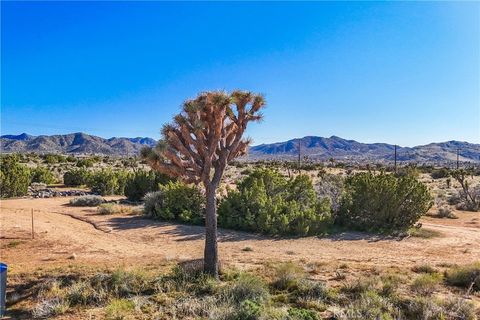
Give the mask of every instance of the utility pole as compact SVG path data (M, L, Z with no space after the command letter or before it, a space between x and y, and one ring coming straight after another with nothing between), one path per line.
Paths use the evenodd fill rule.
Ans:
M301 140L299 140L298 143L298 169L300 172L301 156Z
M396 174L397 171L397 146L395 143L394 148L394 170Z
M458 171L459 168L459 148L457 148L457 156L456 167Z
M33 239L35 238L34 233L34 210L32 207L31 212L31 238Z

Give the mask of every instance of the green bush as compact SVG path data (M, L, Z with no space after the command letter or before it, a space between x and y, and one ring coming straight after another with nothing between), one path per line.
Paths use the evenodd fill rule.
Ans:
M77 167L85 167L83 168L93 167L94 163L95 163L94 159L88 158L84 158L86 159L79 159L76 164Z
M54 175L48 168L42 167L37 167L31 170L31 182L34 183L40 183L51 184L55 183L56 180Z
M336 218L336 223L349 228L363 231L384 232L388 232L403 231L414 225L430 208L433 203L432 198L426 185L417 180L413 175L409 174L398 177L382 172L378 175L371 172L365 172L356 174L346 180L346 191L342 197L339 213Z
M295 320L315 320L320 319L316 311L306 309L298 308L290 308L288 311L288 315L289 315L288 319Z
M204 197L199 189L195 186L189 186L179 182L170 182L165 185L160 187L160 191L148 193L145 198L144 214L152 217L170 221L177 221L195 224L199 224L203 222L204 218L204 211L205 205Z
M450 172L448 168L440 168L432 171L430 175L434 179L446 178L450 176Z
M114 171L110 169L103 169L92 174L90 179L88 179L87 184L91 189L92 192L97 194L104 195L124 194L125 186L129 176L128 172L124 171Z
M130 176L126 183L125 190L125 196L131 201L138 201L142 200L145 195L149 192L157 191L159 188L159 184L166 184L170 179L165 175L157 173L153 171L147 171L141 170L136 172Z
M0 194L2 198L23 196L27 194L31 179L30 178L30 171L27 167L20 164L19 159L17 155L9 155L0 157Z
M90 177L90 173L86 169L82 168L78 169L73 169L68 171L64 173L63 179L66 186L76 186L85 185L87 184Z
M66 162L66 157L62 156L64 155L54 154L47 154L43 156L44 161L48 164L53 164Z
M312 182L308 176L300 175L292 179L285 178L279 172L269 169L257 169L251 173L240 182L236 191L229 191L228 195L221 201L218 212L219 225L228 228L259 232L274 235L303 235L316 234L325 230L331 224L331 212L328 199L318 200Z

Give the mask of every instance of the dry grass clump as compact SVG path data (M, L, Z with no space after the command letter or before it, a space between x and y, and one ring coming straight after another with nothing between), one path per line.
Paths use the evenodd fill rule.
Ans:
M97 206L105 202L105 201L101 196L95 195L85 195L87 196L82 196L74 198L69 201L69 205L74 206L85 206L92 207Z
M412 268L412 271L416 273L426 273L431 274L436 273L439 271L436 269L428 264L420 264L422 265L417 265Z
M441 299L429 297L414 297L414 298L404 302L403 314L405 319L416 319L420 320L427 319L449 319L476 320L477 318L476 314L477 312L473 303L464 299L458 298L453 298Z
M123 214L141 214L142 210L140 207L136 207L124 205L121 205L113 203L105 203L98 206L97 211L98 213L102 215Z
M106 314L106 319L111 320L121 320L129 318L131 314L135 307L135 303L127 299L114 299L106 306L105 310Z
M468 265L460 266L456 266L449 270L445 272L446 283L450 285L465 288L471 291L480 291L480 261Z
M429 229L415 227L410 229L409 230L408 232L409 236L414 237L426 239L429 239L439 237L443 236L442 235L442 233L438 231Z
M411 285L411 289L415 292L422 294L430 294L437 290L439 286L443 279L441 275L437 273L426 273L421 275L414 279L413 283Z
M276 269L276 279L273 283L274 287L279 290L283 290L296 289L299 285L300 281L305 278L305 273L302 267L296 264L291 262L286 262L288 263L283 263L279 265Z

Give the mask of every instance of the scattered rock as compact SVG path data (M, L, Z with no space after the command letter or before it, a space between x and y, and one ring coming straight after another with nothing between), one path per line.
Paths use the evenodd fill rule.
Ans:
M77 257L78 256L74 253L68 257L68 259L73 260L75 260Z
M28 194L34 198L48 198L57 197L78 196L83 196L91 194L92 193L88 192L80 190L70 190L60 191L49 188L39 189L40 188L29 187Z

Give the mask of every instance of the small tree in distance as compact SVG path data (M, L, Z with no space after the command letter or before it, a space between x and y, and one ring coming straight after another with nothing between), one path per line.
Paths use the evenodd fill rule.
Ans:
M205 217L206 233L204 256L204 271L218 278L217 216L216 209L216 192L226 167L235 158L246 153L250 140L242 138L248 123L261 120L262 116L259 111L264 107L265 103L263 96L249 92L236 90L229 94L222 91L214 91L201 93L195 99L184 102L181 113L175 116L171 124L166 124L162 130L162 138L155 148L146 148L142 150L142 156L153 169L170 176L179 178L188 183L203 184L206 194L206 213Z

